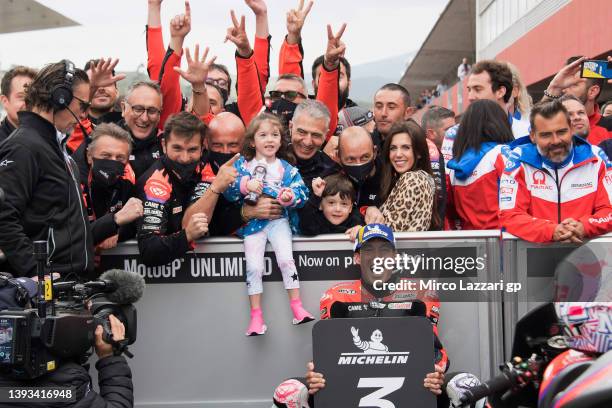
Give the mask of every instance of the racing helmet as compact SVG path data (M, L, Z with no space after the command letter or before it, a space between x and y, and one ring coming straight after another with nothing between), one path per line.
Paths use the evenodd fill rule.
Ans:
M555 304L555 310L565 333L568 346L574 349L586 352L604 353L612 349L612 302L560 302Z
M275 390L273 400L274 404L272 408L278 407L287 408L310 408L308 401L309 398L308 389L305 384L295 379L288 379L279 385Z

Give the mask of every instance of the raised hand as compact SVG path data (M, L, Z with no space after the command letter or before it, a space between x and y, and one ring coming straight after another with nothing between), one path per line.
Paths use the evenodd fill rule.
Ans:
M578 74L582 63L587 57L582 57L577 60L567 65L560 70L554 77L551 81L546 91L551 95L560 96L564 90L577 83L581 81L581 79Z
M148 10L147 25L150 27L161 27L161 4L163 0L148 0Z
M245 0L246 5L251 9L256 16L261 15L267 14L267 6L264 0Z
M235 10L231 10L231 15L233 26L227 29L227 34L224 42L231 41L236 45L238 53L241 57L246 58L251 55L252 51L246 32L245 25L245 16L242 14L240 23L239 24L234 11Z
M313 192L316 196L321 197L326 185L326 184L325 180L319 177L316 177L316 178L312 180L312 186Z
M340 57L343 57L346 50L346 45L340 40L346 28L346 23L344 23L336 35L333 34L331 26L327 24L328 40L327 48L325 53L324 62L325 68L329 71L336 69L339 65Z
M286 23L288 36L287 37L287 42L290 44L294 44L298 43L301 37L301 31L305 22L305 20L311 9L313 5L313 1L309 1L305 8L304 5L304 0L300 0L297 9L292 9L287 12L287 16Z
M213 64L217 57L215 55L207 61L206 59L209 52L209 47L206 47L200 60L199 55L199 44L195 44L194 58L191 57L190 49L186 46L185 51L186 59L188 64L187 71L180 70L180 67L174 67L174 70L177 72L194 87L204 87L207 76L211 65Z
M359 333L358 335L359 330L354 327L351 327L351 332L354 338L355 337L359 337Z
M170 25L170 29L171 37L174 37L184 39L191 29L191 10L190 6L189 1L185 1L185 13L176 16L171 20Z
M124 74L113 75L113 71L120 59L107 58L109 59L100 58L97 64L91 64L89 77L91 89L95 89L112 85L126 77ZM91 94L95 93L95 91Z
M141 200L132 196L123 207L122 209L118 211L115 215L115 223L120 226L128 224L134 221L143 216L143 205Z

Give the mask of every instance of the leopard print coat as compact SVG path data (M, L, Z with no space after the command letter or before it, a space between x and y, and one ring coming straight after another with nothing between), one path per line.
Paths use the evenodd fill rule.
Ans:
M408 171L400 176L383 205L381 207L381 211L386 221L386 224L392 227L394 231L425 231L429 230L431 223L433 202L435 191L435 183L432 177L422 170Z

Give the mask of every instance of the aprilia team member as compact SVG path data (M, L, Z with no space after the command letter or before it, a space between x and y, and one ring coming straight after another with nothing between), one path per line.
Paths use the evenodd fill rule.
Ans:
M182 223L183 214L187 207L199 198L203 191L197 191L196 187L201 179L201 165L202 145L205 134L206 127L200 119L188 112L181 112L169 118L165 127L162 145L165 153L163 157L154 163L137 182L137 191L143 202L144 216L138 231L138 241L141 258L146 265L163 265L183 255L193 248L193 242L208 233L208 219L205 213L197 213L192 216L187 226L183 230Z
M580 138L572 136L569 115L562 103L555 100L536 105L531 112L531 133L529 137L517 140L515 149L510 153L503 176L500 181L500 216L502 225L509 232L526 240L537 242L559 241L566 242L582 242L585 237L592 237L612 231L612 164L602 150L589 144Z
M142 201L135 197L134 175L127 163L131 150L131 139L127 131L112 123L102 123L95 128L91 135L91 140L87 148L86 162L79 163L80 177L89 220L92 224L92 230L94 237L100 235L111 236L104 246L106 248L115 246L117 242L121 242L134 237L136 228L131 228L131 223L143 215Z

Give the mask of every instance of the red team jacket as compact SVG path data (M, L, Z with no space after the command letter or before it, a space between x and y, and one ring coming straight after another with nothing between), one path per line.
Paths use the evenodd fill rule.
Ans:
M612 231L612 164L602 150L577 137L573 137L573 150L567 160L556 168L541 157L536 148L527 137L517 140L514 148L507 159L506 167L500 181L499 209L502 226L509 232L523 239L534 242L547 242L552 240L554 230L557 224L568 218L573 218L582 223L588 238Z
M499 229L498 202L498 190L499 180L505 167L501 149L509 149L508 146L486 141L477 153L471 148L463 154L459 160L453 159L447 164L447 176L446 174L448 204L446 212L445 229L479 230L483 229Z

